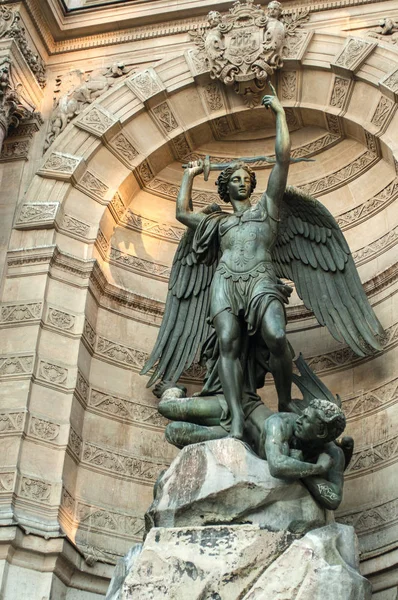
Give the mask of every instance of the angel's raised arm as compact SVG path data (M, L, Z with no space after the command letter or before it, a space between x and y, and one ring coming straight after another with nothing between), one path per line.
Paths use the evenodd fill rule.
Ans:
M188 163L188 167L185 169L177 199L176 208L176 219L191 229L196 229L200 222L204 219L206 215L202 213L197 213L193 211L192 202L192 190L194 178L203 172L203 165L202 161L196 161L194 162Z
M279 206L284 194L286 186L290 159L290 151L291 145L289 132L286 120L285 112L280 102L272 85L270 84L271 88L275 95L264 96L262 103L266 108L271 108L276 116L276 136L275 147L276 163L271 172L266 191L259 202L264 205L269 215L275 219L279 219Z

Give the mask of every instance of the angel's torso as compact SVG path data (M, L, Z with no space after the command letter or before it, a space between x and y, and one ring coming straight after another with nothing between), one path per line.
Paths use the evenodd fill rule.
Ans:
M225 264L230 271L243 274L253 270L265 263L268 271L272 263L271 251L277 237L277 222L271 219L264 208L258 205L243 212L229 215L220 221L219 228L219 237L222 256L219 262Z

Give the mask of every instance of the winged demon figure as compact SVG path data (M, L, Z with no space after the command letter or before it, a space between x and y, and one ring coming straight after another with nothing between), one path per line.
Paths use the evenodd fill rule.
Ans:
M147 386L160 380L177 382L184 370L191 366L199 349L207 371L201 396L223 393L230 413L230 436L242 439L246 413L261 401L255 391L263 386L266 373L272 372L277 392L280 412L287 410L291 402L292 366L292 350L286 338L286 317L285 308L292 290L281 278L292 280L306 307L313 311L319 323L327 328L336 339L349 345L357 355L362 356L380 348L377 337L383 330L368 302L346 240L332 215L319 201L292 187L286 187L290 158L290 138L284 111L272 87L273 95L265 95L261 103L276 114L275 164L272 169L266 190L256 205L251 204L250 197L256 185L256 175L246 162L236 161L226 166L216 181L221 199L232 204L233 214L225 212L217 205L211 205L201 212L193 212L191 197L194 178L205 170L204 161L190 162L185 170L177 201L176 218L188 228L179 245L173 262L164 317L155 346L141 374L155 367Z

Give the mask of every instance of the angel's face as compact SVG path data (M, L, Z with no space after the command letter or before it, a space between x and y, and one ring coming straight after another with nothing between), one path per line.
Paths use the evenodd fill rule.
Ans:
M304 410L302 414L296 421L294 428L294 435L299 439L307 441L315 441L325 436L325 426L316 409L312 407L309 407Z
M234 172L231 176L228 183L228 192L231 200L238 200L243 201L249 198L251 193L251 181L250 174L246 170L241 168Z
M270 2L267 7L268 11L268 15L270 18L274 18L279 19L280 16L282 11L281 10L281 6L279 2Z

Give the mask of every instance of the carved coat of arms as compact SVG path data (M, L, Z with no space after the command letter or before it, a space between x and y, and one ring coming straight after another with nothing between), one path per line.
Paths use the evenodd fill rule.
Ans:
M265 86L267 79L273 74L275 70L283 65L282 54L285 38L285 27L281 20L282 8L280 2L273 0L268 4L267 13L259 6L255 6L252 0L246 0L242 2L238 0L226 16L222 16L218 11L211 11L208 16L209 30L201 31L196 34L196 41L200 51L204 52L210 69L210 77L219 79L225 84L234 86L235 91L249 97L257 95Z

